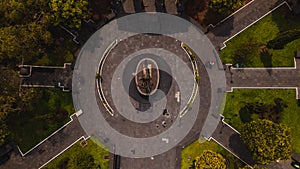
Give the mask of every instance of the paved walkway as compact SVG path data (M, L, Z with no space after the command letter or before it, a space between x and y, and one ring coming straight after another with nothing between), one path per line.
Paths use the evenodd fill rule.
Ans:
M17 151L18 152L13 152L11 153L9 161L8 161L2 165L0 165L0 169L36 169L40 167L48 161L54 157L73 143L77 140L81 138L83 136L85 136L85 133L81 127L80 123L75 115L72 116L73 120L69 124L64 127L41 144L36 147L27 153L23 156Z
M72 76L73 72L71 64L65 64L64 67L51 67L43 66L23 65L19 65L20 69L21 85L24 87L61 87L65 90L67 90L71 89L72 83Z
M181 149L177 148L174 148L162 154L157 155L157 156L145 158L129 158L123 157L121 158L121 162L120 169L180 169L180 158L176 158L180 153Z
M227 19L222 23L218 25L210 31L207 35L217 49L224 47L223 41L224 42L225 42L235 35L243 30L253 23L258 19L262 17L266 14L271 10L278 6L279 4L283 2L283 0L254 0L254 1Z
M170 14L177 14L177 9L176 0L124 0L122 4L123 4L123 11L128 14L132 13L145 12L164 12Z
M295 68L233 68L229 65L226 66L226 73L225 73L227 81L227 91L232 91L232 88L299 88L300 82L300 59L295 59ZM297 98L300 98L298 94Z
M219 144L224 147L240 159L244 162L250 165L254 165L256 163L255 162L252 158L251 152L250 151L240 138L240 134L235 130L226 124L221 121L220 122L218 126L212 136L213 139Z

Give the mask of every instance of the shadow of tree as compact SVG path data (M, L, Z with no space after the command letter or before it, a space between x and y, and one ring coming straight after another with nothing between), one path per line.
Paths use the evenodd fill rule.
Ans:
M273 23L274 22L275 22L280 32L283 32L288 30L299 29L300 27L300 14L296 14L289 10L289 8L285 5L283 5L271 13Z
M250 165L253 165L257 163L253 160L253 159L250 151L245 144L241 139L239 134L237 133L233 134L232 134L229 139L229 147L234 154L235 154L241 159L245 162Z
M214 28L213 29L211 32L213 32L214 35L224 37L231 35L231 31L232 31L234 27L233 22L234 24L233 20L234 22L234 16L231 17L227 19L226 20L226 21L219 25L218 25Z
M265 67L270 67L274 66L272 64L272 55L269 51L267 47L263 46L264 47L260 47L260 59L264 66ZM272 73L272 69L267 69L267 71L270 75Z

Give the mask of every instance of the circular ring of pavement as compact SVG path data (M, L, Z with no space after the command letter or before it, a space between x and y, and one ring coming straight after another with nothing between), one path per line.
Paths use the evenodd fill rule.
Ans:
M98 64L105 50L113 41L127 38L134 35L142 33L148 33L161 34L172 37L181 41L189 46L197 55L203 63L207 64L207 71L211 85L211 100L207 100L210 104L209 112L201 132L201 136L209 138L212 134L220 120L219 112L222 112L222 101L225 95L226 85L226 81L223 66L214 47L205 35L191 23L181 18L172 15L160 13L140 13L129 15L110 22L95 33L86 43L78 56L74 69L72 85L72 93L74 105L76 111L82 111L82 113L78 118L83 128L88 135L97 138L104 142L111 152L122 156L138 158L153 156L167 151L175 146L184 138L182 132L188 132L190 128L183 127L198 115L190 112L182 118L176 119L178 126L170 129L171 131L162 133L158 136L149 138L133 138L124 136L116 137L119 133L108 125L97 106L95 84L95 76L98 68ZM199 98L194 101L199 104ZM208 65L214 61L215 65Z

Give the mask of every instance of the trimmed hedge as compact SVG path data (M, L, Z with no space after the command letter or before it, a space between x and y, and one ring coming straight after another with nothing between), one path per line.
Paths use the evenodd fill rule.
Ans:
M300 38L300 30L296 30L298 29L295 30L291 30L281 33L274 39L268 42L267 45L268 48L277 49L283 49L285 45L299 38Z

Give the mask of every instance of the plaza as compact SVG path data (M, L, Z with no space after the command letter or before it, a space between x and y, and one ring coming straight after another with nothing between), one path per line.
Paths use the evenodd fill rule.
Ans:
M20 155L14 152L3 168L41 168L45 166L80 140L92 139L112 154L110 156L110 168L133 169L141 169L148 165L150 169L166 168L179 169L181 164L180 154L183 149L197 140L203 141L212 140L227 150L245 164L252 166L257 163L252 159L250 152L240 138L240 133L228 123L222 114L224 109L227 94L237 89L295 89L295 99L299 99L299 58L294 58L294 67L274 68L245 68L223 63L219 56L220 51L226 47L225 43L274 10L282 6L292 9L286 1L274 1L260 3L258 0L250 3L216 25L212 25L206 30L195 23L174 14L174 6L168 7L169 14L153 11L150 1L145 11L133 12L139 8L128 1L122 5L128 13L109 22L98 29L86 40L76 58L76 62L71 65L67 64L63 67L38 67L30 65L21 65L20 68L28 68L30 74L26 73L22 77L22 87L57 87L71 92L75 110L70 121L24 154L19 148ZM150 70L156 78L153 88L143 89L139 88L139 79L149 79ZM248 14L254 9L261 12ZM44 81L40 79L45 76L51 77ZM284 163L279 163L278 166L286 167ZM59 73L63 74L60 78Z

